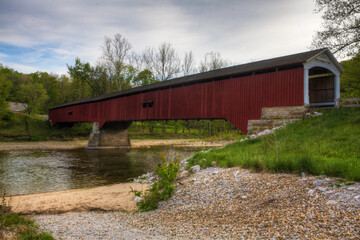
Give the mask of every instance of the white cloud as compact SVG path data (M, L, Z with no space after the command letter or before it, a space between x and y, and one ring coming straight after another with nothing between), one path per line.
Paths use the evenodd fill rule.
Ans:
M140 52L147 46L156 47L164 41L170 42L180 53L192 50L198 62L208 51L219 51L225 57L232 61L241 63L255 59L262 59L307 50L315 30L320 27L320 16L313 14L314 2L310 0L275 0L271 1L263 0L252 1L230 0L218 1L214 0L184 1L142 0L126 1L67 0L41 1L13 0L8 2L0 1L0 43L35 49L31 54L27 54L26 58L16 57L23 60L17 63L47 71L66 71L66 64L72 64L76 56L94 64L100 55L104 36L112 37L118 32L129 40L135 51ZM0 58L10 53L0 51ZM48 64L41 63L47 58Z

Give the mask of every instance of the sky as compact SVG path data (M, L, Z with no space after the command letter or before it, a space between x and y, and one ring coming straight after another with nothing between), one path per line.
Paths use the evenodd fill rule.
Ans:
M147 47L157 47L164 42L170 43L181 57L187 51L192 51L198 64L203 59L205 54L211 51L220 52L222 57L236 64L241 64L300 52L308 51L316 31L321 29L321 14L314 14L315 0L177 0L19 0L0 0L0 63L23 73L30 73L38 71L44 71L55 74L67 74L67 65L74 65L76 56L84 62L96 64L99 59L105 35L113 39L115 34L121 34L131 43L133 52L140 53Z

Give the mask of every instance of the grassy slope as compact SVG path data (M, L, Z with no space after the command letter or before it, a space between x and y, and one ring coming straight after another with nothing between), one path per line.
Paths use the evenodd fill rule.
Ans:
M266 170L276 172L305 172L317 175L325 174L326 175L343 177L352 180L360 180L360 108L355 108L347 109L343 108L325 112L322 116L312 119L308 119L291 124L284 128L278 130L274 134L259 138L235 143L220 149L214 149L206 153L202 152L196 154L190 161L190 165L200 164L202 167L209 166L215 160L219 166L231 167L237 165L258 170Z

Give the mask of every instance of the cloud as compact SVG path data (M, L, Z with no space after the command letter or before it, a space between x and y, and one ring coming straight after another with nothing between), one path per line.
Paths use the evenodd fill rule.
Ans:
M209 51L219 51L225 57L232 61L241 63L254 59L260 59L307 50L314 32L320 25L320 16L313 14L314 2L310 0L275 0L271 1L265 0L248 1L236 0L202 0L196 1L184 0L180 1L172 0L135 0L131 1L91 0L55 0L51 1L35 0L14 0L10 1L0 1L0 59L7 64L11 62L49 71L59 71L66 74L66 64L73 64L75 57L79 57L83 60L95 64L101 53L101 47L105 36L113 37L116 33L120 33L128 39L135 51L140 52L148 46L156 47L164 41L169 42L181 53L192 50L198 61Z

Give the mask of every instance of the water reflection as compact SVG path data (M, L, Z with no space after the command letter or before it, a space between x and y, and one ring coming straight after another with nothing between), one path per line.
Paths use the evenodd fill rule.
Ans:
M168 158L173 158L180 154L182 159L190 156L199 149L150 148L152 149L135 149L130 151L118 150L87 150L83 149L63 151L59 150L35 151L22 151L0 152L0 192L2 193L6 190L7 195L23 194L54 191L99 186L128 181L129 178L133 178L153 169L160 159L160 152L164 152Z

